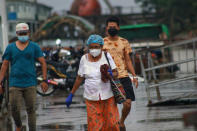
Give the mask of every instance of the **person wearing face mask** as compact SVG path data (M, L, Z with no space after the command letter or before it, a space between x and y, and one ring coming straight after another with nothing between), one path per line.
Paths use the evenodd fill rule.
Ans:
M129 55L132 51L132 50L128 41L125 39L117 35L120 28L119 25L119 18L115 16L111 16L113 17L109 17L106 22L106 31L107 37L104 38L104 43L103 50L108 51L111 55L117 67L118 73L118 78L119 78L121 83L123 86L126 93L126 100L123 104L122 115L119 122L121 131L126 131L126 126L125 128L124 122L128 115L131 109L131 102L134 101L135 101L135 96L130 77L129 79L128 70L133 76L133 82L136 86L137 89L138 85L138 81L136 77L135 71L134 69Z
M20 23L16 25L16 33L18 40L8 45L2 57L3 63L1 67L0 76L0 88L2 88L2 86L3 80L9 66L9 64L11 65L11 69L9 77L9 99L11 107L11 111L16 127L16 131L22 131L22 122L20 117L20 112L22 101L23 98L24 100L27 112L28 118L29 131L36 131L36 88L37 82L36 78L35 63L37 59L41 64L42 66L43 77L43 81L41 84L43 92L46 92L48 88L47 79L47 72L46 63L39 45L29 40L29 33L30 35L29 26L25 23Z
M117 107L117 105L115 102L109 81L103 81L103 76L101 70L103 65L108 64L107 60L104 53L102 49L104 42L102 37L98 35L92 35L88 38L87 42L89 53L83 55L80 61L80 63L77 77L74 85L71 92L67 98L66 99L66 104L68 108L72 102L72 99L74 94L79 87L83 80L85 80L84 87L84 96L87 108L88 131L119 131L119 124L118 126L119 119L119 115ZM112 75L115 77L119 76L118 75L116 68L116 66L110 54L108 52L106 56L107 56L111 65L112 71L107 75Z

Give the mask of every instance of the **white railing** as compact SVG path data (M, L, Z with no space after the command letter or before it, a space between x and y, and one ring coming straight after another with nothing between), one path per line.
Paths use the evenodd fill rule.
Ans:
M162 101L160 90L159 88L165 85L179 82L189 80L193 80L197 78L197 38L193 38L193 39L177 42L157 48L151 49L148 46L147 49L136 50L134 53L132 58L135 59L137 53L140 62L141 70L141 74L144 78L144 81L146 89L147 96L149 104L152 103L152 98L151 93L152 89L156 89L157 97L158 101ZM154 58L153 59L152 54L155 50L159 50L161 51L163 56L162 57L159 62L154 62L159 60ZM164 80L163 76L167 74L170 76L166 76ZM182 75L180 74L184 74L184 76ZM163 72L160 71L163 70Z

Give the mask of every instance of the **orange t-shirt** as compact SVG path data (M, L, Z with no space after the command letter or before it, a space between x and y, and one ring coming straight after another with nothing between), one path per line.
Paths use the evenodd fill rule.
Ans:
M109 38L107 37L105 38L104 39L104 43L103 50L104 50L110 53L117 67L117 69L119 74L118 78L120 78L127 77L128 75L127 67L125 59L125 55L124 55L125 53L128 54L132 52L132 50L130 46L128 41L126 39L119 37L118 40L114 41L109 40Z

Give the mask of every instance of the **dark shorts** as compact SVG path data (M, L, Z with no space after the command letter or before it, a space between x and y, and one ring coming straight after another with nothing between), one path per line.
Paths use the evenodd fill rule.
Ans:
M120 81L123 86L126 93L126 98L128 99L132 99L130 100L135 101L135 96L133 88L131 81L132 80L128 77L123 77L125 78L120 78Z

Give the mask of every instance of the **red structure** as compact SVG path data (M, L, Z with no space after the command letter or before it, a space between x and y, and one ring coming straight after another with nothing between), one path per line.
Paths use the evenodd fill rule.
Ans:
M75 0L72 5L71 9L71 13L79 16L85 16L100 15L101 13L101 7L98 1L99 0Z

